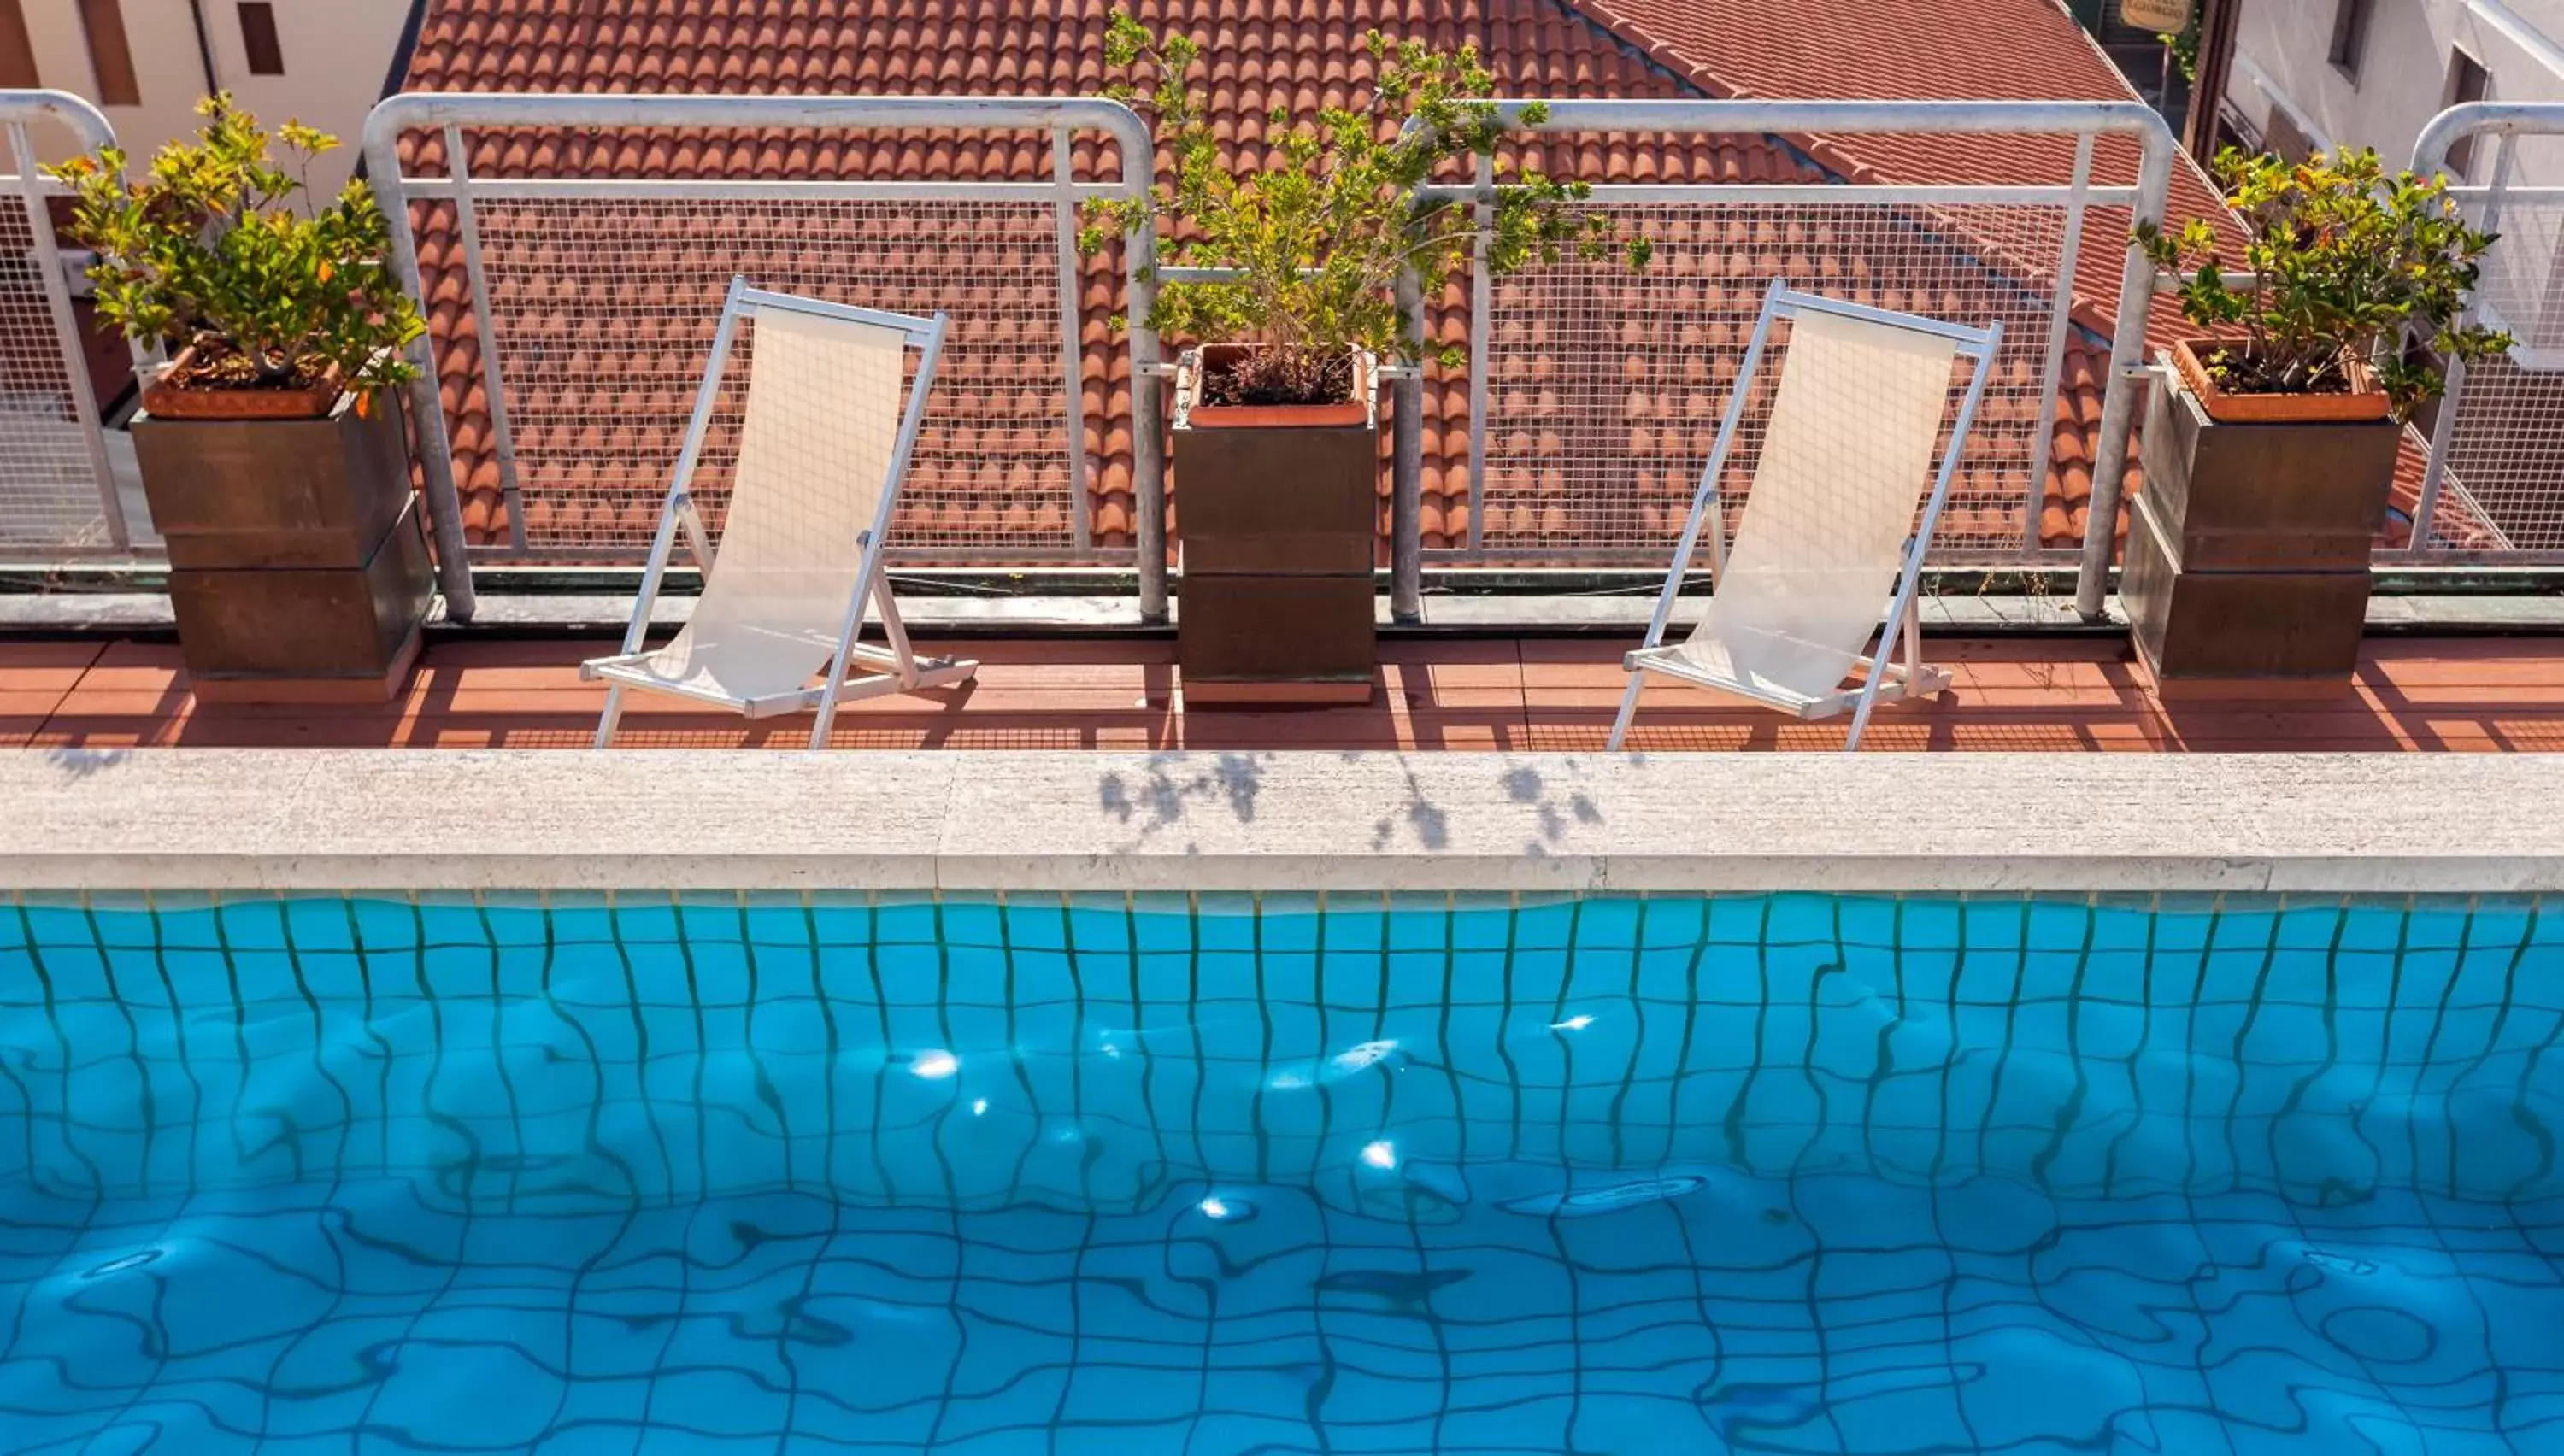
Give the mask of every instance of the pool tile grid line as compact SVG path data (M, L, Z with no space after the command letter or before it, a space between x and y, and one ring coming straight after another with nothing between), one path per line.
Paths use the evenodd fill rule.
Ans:
M1052 897L1000 905L662 906L539 917L486 906L253 901L151 916L21 902L0 944L36 981L0 1010L29 1033L0 1076L0 1168L21 1148L0 1279L18 1333L0 1358L0 1407L78 1439L147 1426L192 1450L373 1439L383 1448L629 1449L648 1439L885 1449L1620 1450L1672 1429L1748 1450L2181 1448L2322 1450L2382 1432L2531 1451L2563 1391L2550 1353L2559 1204L2535 1129L2556 1098L2550 917L2402 901L2148 915L2075 903L1755 897L1178 919ZM458 1379L507 1398L484 1410L431 1395Z

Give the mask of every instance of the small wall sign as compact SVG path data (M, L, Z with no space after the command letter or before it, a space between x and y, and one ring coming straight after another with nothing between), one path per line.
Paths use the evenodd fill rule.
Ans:
M2119 12L2122 22L2131 27L2162 33L2177 34L2187 28L2191 17L2191 0L2119 0Z

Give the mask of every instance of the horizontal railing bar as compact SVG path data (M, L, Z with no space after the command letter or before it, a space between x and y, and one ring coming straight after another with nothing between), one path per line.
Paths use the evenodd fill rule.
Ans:
M1065 569L1091 568L1120 574L1129 571L1137 549L1131 546L1045 546L995 542L980 546L902 545L894 543L898 526L894 525L894 542L885 547L885 559L894 565L996 571L1022 566ZM577 570L627 569L637 574L648 542L624 546L545 542L521 548L500 541L474 545L470 549L476 565L540 570L527 563L535 560ZM696 579L689 567L671 566L670 580L680 582Z
M2542 201L2551 202L2564 198L2564 185L2506 185L2497 190L2503 201ZM2447 188L2449 197L2462 201L2477 201L2490 199L2497 189L2481 185L2454 186Z
M1443 568L1476 572L1591 570L1634 573L1650 593L1660 584L1672 549L1671 540L1661 545L1611 545L1572 547L1521 546L1493 541L1478 547L1425 545L1420 549L1425 560ZM2044 546L2027 552L2017 545L1975 547L1934 547L1927 562L1927 576L1932 570L2004 571L2030 569L2071 570L2078 555L2077 546ZM1686 576L1707 579L1707 570L1693 569Z
M683 200L801 201L827 200L946 201L994 200L1056 204L1060 190L1050 183L842 180L807 181L707 179L490 178L474 175L469 185L473 197L488 200L609 200L617 198ZM411 198L452 198L457 184L446 178L403 176L401 186ZM1080 199L1121 196L1119 183L1079 183L1072 191Z
M2472 134L2495 134L2552 133L2564 131L2564 102L2472 102L2451 106L2435 115L2416 138L2412 170L2426 176L2443 170L2447 151L2461 137Z
M521 127L632 127L770 130L795 129L1100 130L1114 136L1123 157L1155 157L1154 138L1146 122L1126 105L1101 98L1043 97L902 97L406 93L387 98L367 117L363 142L369 159L387 158L403 132L432 126ZM1152 177L1146 168L1133 175L1128 168L1117 185L1125 195L1145 189Z
M2153 108L2140 102L2020 101L1580 100L1541 102L1509 99L1496 101L1499 116L1510 126L1538 131L1676 131L1688 133L2021 133L2043 134L2126 133L2143 135L2163 130L2165 122ZM1522 111L1531 105L1546 105L1546 114L1537 124L1523 120Z
M59 123L71 129L82 151L92 151L115 141L113 128L102 110L84 98L65 91L41 89L0 90L0 125L39 122Z
M1250 271L1242 267L1175 265L1160 267L1155 274L1161 284L1218 284L1239 282L1249 277ZM1304 268L1298 271L1304 277L1316 277L1324 272L1320 268Z
M2372 560L2380 565L2470 566L2510 567L2519 566L2543 566L2564 564L2564 549L2503 547L2483 548L2414 547L2380 548L2372 552Z
M1817 183L1793 184L1595 184L1588 200L1597 204L1696 203L1791 204L1815 207L1906 204L2063 204L2072 200L2075 190L2067 185L2017 185L1951 186ZM1414 189L1419 200L1457 204L1479 201L1481 189L1469 184L1430 184ZM2083 200L2089 206L2131 206L2138 192L2133 186L2095 186L2084 189Z

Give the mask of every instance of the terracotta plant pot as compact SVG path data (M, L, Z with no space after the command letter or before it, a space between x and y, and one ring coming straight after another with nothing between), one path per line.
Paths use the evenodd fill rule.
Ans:
M297 388L263 389L186 388L166 382L195 359L197 349L191 344L173 358L164 374L142 387L141 407L154 418L164 420L309 420L329 416L342 391L341 375L334 366L320 379Z
M2357 664L2371 582L2368 558L2383 521L2403 429L2383 414L2384 396L2222 396L2228 404L2334 407L2374 399L2378 411L2360 419L2220 417L2192 381L2197 359L2183 346L2171 354L2183 386L2153 390L2140 441L2145 483L2131 505L2121 595L2136 647L2160 680L2286 680L2330 684L2346 683Z
M2202 360L2200 350L2217 348L2217 340L2180 340L2173 347L2174 365L2188 389L2199 398L2209 417L2220 422L2250 423L2374 422L2389 417L2389 400L2366 363L2355 358L2346 361L2351 392L2330 394L2233 393L2222 389Z
M1348 400L1326 404L1229 406L1198 403L1205 375L1256 351L1261 345L1213 344L1188 351L1179 363L1177 390L1177 423L1197 428L1369 426L1376 419L1377 361L1366 351L1354 355L1354 381Z
M1208 407L1198 404L1205 356L1217 364L1220 346L1189 352L1178 367L1174 456L1180 566L1178 632L1183 691L1187 704L1298 704L1368 702L1377 670L1374 568L1379 477L1374 362L1367 354L1355 359L1355 396L1347 401L1311 406Z

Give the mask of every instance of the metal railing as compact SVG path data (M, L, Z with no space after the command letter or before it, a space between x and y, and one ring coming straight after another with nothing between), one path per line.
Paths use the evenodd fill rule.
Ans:
M903 559L1000 564L1131 561L1147 619L1166 615L1165 494L1158 338L1146 325L1155 284L1155 233L1146 227L1121 245L1121 278L1078 257L1077 210L1085 201L1143 193L1152 180L1153 136L1131 109L1101 99L448 95L397 95L378 105L365 126L366 167L394 229L396 267L429 308L432 334L414 352L424 374L413 395L448 599L469 611L469 559L634 560L646 542L722 293L735 273L766 288L904 312L949 311L955 329L893 538ZM1046 180L954 180L928 161L947 133L1047 145ZM1103 529L1090 509L1114 456L1117 349L1128 394L1128 520ZM736 442L745 371L735 363L699 477L716 512ZM1089 331L1089 283L1117 292L1132 325L1117 343ZM1081 136L1109 142L1119 174L1107 181L1080 177ZM745 138L720 156L720 175L685 175L708 134ZM877 141L895 154L864 167L849 160ZM444 174L420 174L418 160L439 150ZM761 148L775 165L736 165Z
M0 91L0 134L5 134L7 172L0 177L19 205L0 209L0 557L31 553L53 557L127 554L132 547L66 266L50 204L66 190L42 175L35 127L49 125L69 134L77 152L93 152L115 141L111 125L95 106L74 95L52 91Z
M1394 609L1414 611L1416 559L1661 563L1683 522L1705 438L1699 416L1718 407L1769 270L1737 271L1735 239L1771 244L1807 275L1792 284L1977 322L2001 318L2010 343L1993 401L1969 449L1970 474L1934 546L1941 561L2025 561L2072 551L2042 542L2069 346L2107 352L2100 417L2078 443L2092 474L2081 567L2087 611L2100 609L2123 474L2096 463L2126 461L2154 271L2123 244L2134 221L2163 219L2177 143L2157 112L2136 103L1644 101L1552 101L1538 123L1523 122L1527 101L1501 104L1516 126L1539 133L1649 133L1682 136L2025 135L2072 138L2070 173L2054 183L1899 185L1830 182L1626 184L1594 179L1593 204L1635 218L1656 252L1647 272L1631 277L1616 264L1560 262L1492 281L1480 267L1470 277L1465 524L1421 549L1422 383L1400 389ZM1473 181L1420 187L1418 200L1475 207L1483 258L1497 179L1484 161ZM2135 142L2133 181L2095 178L2096 142L2115 135ZM2116 303L2077 294L2077 276L2122 257ZM1741 509L1760 421L1748 425L1729 499ZM1417 300L1407 324L1420 337L1428 322Z
M2450 187L2474 225L2497 234L2464 317L2508 330L2516 341L2504 355L2448 367L2445 394L2431 422L2430 444L2405 559L2438 563L2520 564L2564 563L2564 139L2541 157L2526 150L2544 139L2564 138L2564 103L2475 103L2453 106L2430 121L2416 141L2413 169L2421 174L2449 171L2453 152L2467 149Z
M1121 157L1155 154L1143 120L1113 102L1061 99L518 96L395 96L368 120L367 168L396 227L396 263L432 315L415 402L448 596L469 610L469 560L630 560L643 543L719 292L738 271L766 286L881 307L954 311L957 374L943 387L898 535L907 559L989 565L1073 560L1134 566L1146 619L1166 614L1164 414L1159 340L1147 328L1157 240L1144 229L1102 277L1073 247L1077 206L1146 189L1149 167L1083 177L1075 137L1100 133ZM1734 134L1776 147L1803 135L2045 134L2071 140L2071 171L2043 184L1886 186L1840 182L1597 184L1596 205L1642 214L1658 260L1621 298L1580 264L1548 265L1500 282L1470 271L1472 366L1464 384L1467 437L1424 407L1426 379L1397 375L1391 516L1392 609L1415 615L1423 561L1642 563L1660 558L1680 524L1698 452L1686 417L1721 402L1720 339L1748 322L1762 274L1724 288L1725 229L1795 231L1809 286L2005 324L2018 343L1970 456L1977 466L1939 542L1940 559L2052 559L2069 549L2050 526L2059 395L2070 371L2102 395L2098 420L2067 432L2085 459L2125 460L2152 272L2129 260L2114 316L2089 239L2162 214L2175 144L2155 113L2136 104L1700 102L1555 102L1531 132ZM1048 180L1024 180L1024 158L978 170L1019 180L956 181L951 166L870 172L801 159L746 177L727 151L712 175L687 175L686 150L708 132L829 140L932 132L1037 132L1048 139ZM1423 445L1430 430L1466 477L1465 525L1425 540ZM1418 194L1487 212L1493 173ZM2093 470L2089 520L2116 520L2118 471ZM2098 142L2132 140L2137 164L2104 181ZM1097 480L1126 424L1128 496ZM1137 323L1119 343L1098 326L1107 312ZM1412 329L1427 322L1411 280L1401 292ZM710 475L726 468L717 427Z
M1155 234L1144 229L1109 259L1081 259L1073 235L1080 205L1146 189L1153 137L1129 108L1096 99L542 96L394 96L366 126L367 170L395 226L394 262L432 316L412 400L443 587L456 616L471 612L473 560L637 560L722 289L733 274L848 302L955 312L959 369L945 383L901 534L909 561L1128 566L1147 620L1166 616L1167 558L1162 344L1144 324L1158 280ZM1593 199L1656 242L1647 274L1568 261L1497 280L1467 272L1467 374L1397 373L1390 547L1393 611L1415 616L1423 564L1654 564L1670 549L1703 448L1695 415L1723 403L1737 342L1775 251L1807 286L2007 324L2007 367L1969 456L1978 469L1935 546L1945 564L2078 560L2078 606L2097 614L2112 566L2123 469L2138 404L2153 269L2119 244L2131 222L2164 216L2176 146L2157 115L2135 103L1554 102L1527 133L1731 135L1786 149L1796 137L2040 135L2071 141L2070 169L2039 183L1596 182ZM2480 103L2442 112L2417 141L2413 166L2427 174L2467 148L2452 189L2476 223L2501 235L2469 308L2519 340L2505 356L2455 368L2416 465L2411 541L2382 562L2564 564L2564 104ZM0 558L131 554L112 434L102 426L40 147L113 140L98 109L62 92L0 92L12 207L0 206ZM875 154L868 169L807 159L838 144L1010 134L1033 150L977 170L1018 180L947 180L957 169ZM742 176L732 157L686 176L686 151L708 134L756 136L786 163ZM1496 176L1421 187L1418 200L1474 208L1483 239ZM2092 470L2079 543L2053 518L2065 469ZM1408 282L1400 299L1410 329L1453 328ZM2060 398L2081 379L2084 420L2060 430ZM1426 520L1427 440L1446 477ZM2109 137L2136 150L2134 173L2096 150ZM2116 305L2097 286L2119 262Z

